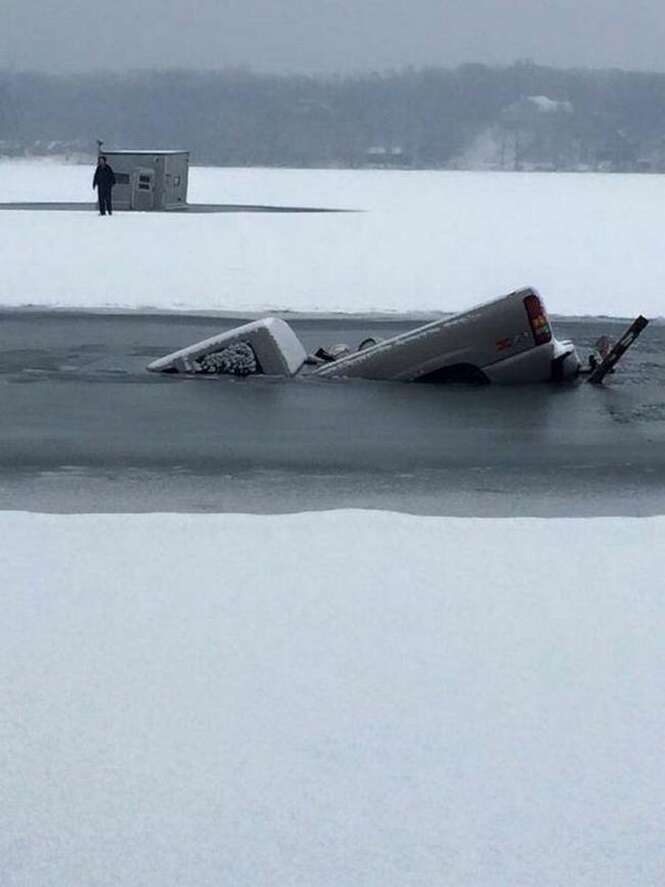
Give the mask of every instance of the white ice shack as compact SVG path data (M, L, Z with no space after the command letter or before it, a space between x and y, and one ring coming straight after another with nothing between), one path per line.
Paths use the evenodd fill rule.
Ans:
M189 152L178 150L104 150L99 153L106 157L115 174L116 184L113 190L113 207L120 210L157 211L183 209L187 204Z

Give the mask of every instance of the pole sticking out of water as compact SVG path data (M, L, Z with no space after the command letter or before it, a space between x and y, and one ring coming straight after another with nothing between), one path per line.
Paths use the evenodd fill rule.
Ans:
M600 363L594 368L589 376L587 381L592 384L601 384L605 376L610 372L647 326L649 321L640 314L611 349Z

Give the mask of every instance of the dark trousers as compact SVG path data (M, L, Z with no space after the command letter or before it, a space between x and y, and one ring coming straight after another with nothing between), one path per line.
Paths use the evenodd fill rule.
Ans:
M106 189L98 188L98 201L100 214L103 215L108 211L109 216L112 214L112 189L110 188Z

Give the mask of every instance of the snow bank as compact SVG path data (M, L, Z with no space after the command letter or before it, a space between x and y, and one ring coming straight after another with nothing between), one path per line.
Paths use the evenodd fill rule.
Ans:
M528 284L539 287L552 313L627 316L664 314L658 282L665 274L665 254L662 249L662 208L665 203L665 179L661 176L371 171L246 170L194 168L191 175L190 201L340 207L366 210L356 214L292 215L237 214L182 216L116 214L112 219L77 213L0 212L0 248L3 265L0 305L155 307L252 311L289 309L309 312L456 311ZM0 162L0 200L92 200L91 169L87 167Z
M0 753L0 881L4 887L231 885L540 885L654 885L662 883L665 706L662 579L665 569L665 518L626 520L465 520L335 511L314 516L52 516L0 513L2 612L0 623Z

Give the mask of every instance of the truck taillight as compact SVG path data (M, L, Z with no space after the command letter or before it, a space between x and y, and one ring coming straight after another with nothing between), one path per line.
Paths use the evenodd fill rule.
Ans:
M541 345L551 341L552 335L548 319L544 308L540 299L534 292L526 296L523 300L536 345Z

